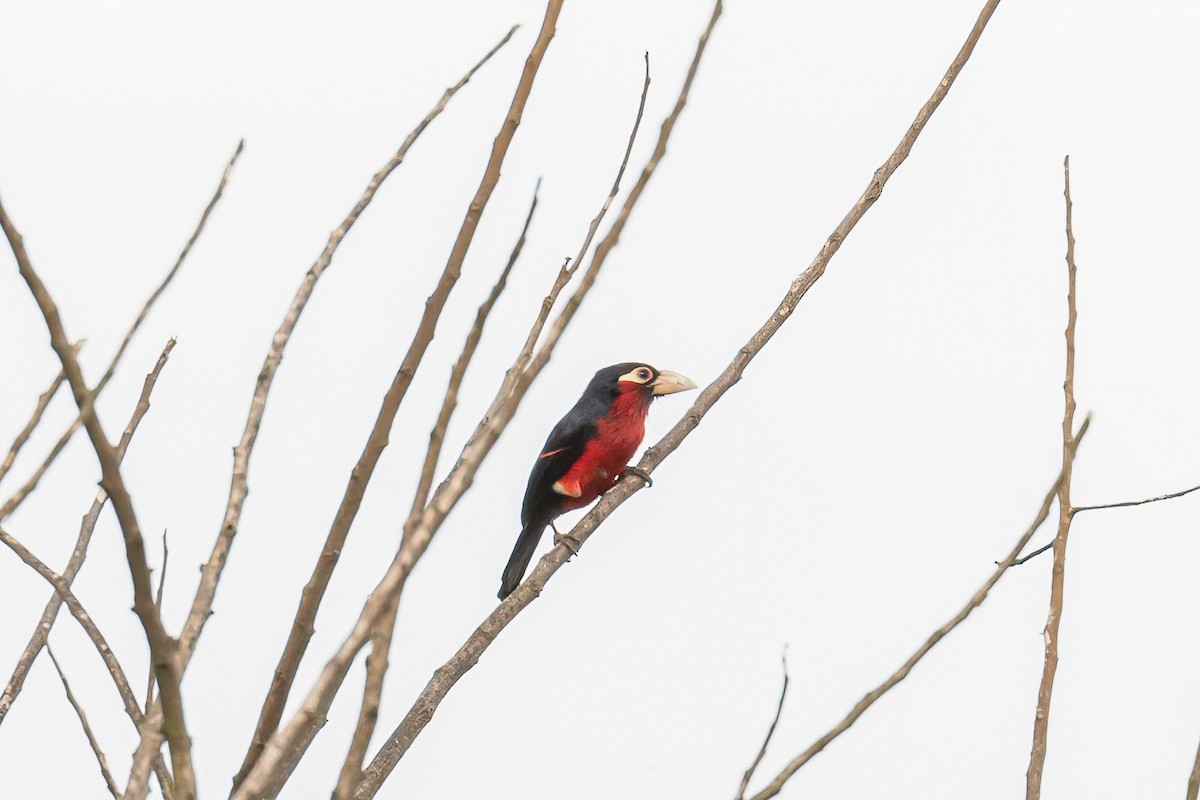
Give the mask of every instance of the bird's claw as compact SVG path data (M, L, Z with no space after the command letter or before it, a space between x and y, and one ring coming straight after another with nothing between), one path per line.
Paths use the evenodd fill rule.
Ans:
M579 542L569 534L565 535L558 533L556 529L553 538L554 545L565 544L575 557L579 555Z
M645 470L636 466L627 466L623 472L627 475L633 475L645 482L647 488L653 487L653 481L649 473Z

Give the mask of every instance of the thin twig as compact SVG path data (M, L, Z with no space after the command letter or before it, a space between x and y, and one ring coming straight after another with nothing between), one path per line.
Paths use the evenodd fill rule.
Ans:
M267 746L275 748L277 763L275 773L285 779L289 766L296 763L318 728L324 724L327 711L342 683L353 659L370 637L372 630L389 606L391 597L399 592L415 564L450 511L468 488L479 465L511 418L519 399L513 395L523 364L527 364L556 299L574 273L567 258L545 299L515 362L506 372L499 391L462 451L450 475L442 482L398 551L387 573L368 599L350 636L327 663L317 684L310 692L301 708L285 729L276 734ZM647 73L636 120L619 172L624 171L645 105L649 78ZM585 250L619 187L615 184L597 217L593 220L581 251Z
M65 376L61 368L57 375L45 392L40 395L34 410L30 418L14 440L4 460L0 465L0 483L4 479L22 449L41 421L44 413L53 398L65 380ZM83 341L75 343L75 352L78 353Z
M424 510L430 492L449 423L456 409L459 390L482 336L488 317L506 286L508 278L523 249L538 202L540 182L539 178L520 234L500 275L484 302L479 306L475 319L452 370L438 416L431 430L418 484L403 530L401 543L407 540ZM398 613L400 593L396 592L382 618L376 623L371 639L371 650L366 661L366 679L358 720L333 796L334 800L344 800L351 795L361 776L361 770L377 720L385 674L388 668L388 658Z
M166 577L169 553L166 528L162 536L162 550L163 554L155 600L155 605L161 617L163 602L163 595ZM153 702L154 697L155 679L154 671L151 667L148 674L146 699L143 707L149 709Z
M552 357L555 347L593 286L609 255L618 246L624 227L660 163L666 155L670 138L675 126L687 104L691 88L697 73L709 39L723 12L723 2L717 0L706 26L699 39L686 76L671 112L664 119L654 148L607 232L597 245L590 262L578 285L551 326L542 345L522 375L514 392L516 404L520 401Z
M907 157L919 135L948 92L968 59L1000 0L989 0L955 59L893 153L875 173L866 190L828 238L810 266L793 281L782 301L773 310L769 318L741 349L719 377L702 392L686 415L657 443L648 449L637 466L648 473L679 447L718 400L741 379L742 372L792 314L800 301L822 274L845 239L879 197L887 181ZM630 477L615 485L569 534L575 548L564 542L548 551L522 586L505 600L475 631L453 657L434 674L409 711L364 773L364 777L355 795L356 800L371 798L428 722L439 704L456 682L471 669L503 628L539 595L544 584L612 512L645 485L640 478ZM386 596L401 580L390 572L378 589Z
M745 795L752 777L765 755L770 742L773 736L781 716L789 684L789 678L785 648L782 659L783 680L776 712L767 732L762 745L752 763L743 775L736 795L734 800L744 800Z
M352 472L323 549L310 579L304 588L287 642L274 671L248 751L233 782L236 788L247 779L279 723L300 663L313 634L316 615L378 461L387 445L394 419L436 330L438 321L450 294L457 282L480 220L499 181L503 163L519 126L538 71L554 33L562 0L550 0L541 30L526 61L508 110L495 139L479 186L469 205L443 271L433 292L427 300L417 330L386 394L364 449ZM253 783L251 793L264 794L265 784Z
M90 746L96 758L103 777L109 791L116 800L122 800L121 795L108 768L107 760L93 733L83 709L73 694L66 676L52 650L47 645L47 651L60 679L69 703L75 711Z
M1184 496L1200 490L1200 485L1183 490L1135 501L1130 501L1088 506L1077 506L1073 507L1072 512L1076 515L1082 512L1087 511L1138 506L1142 505L1176 498Z
M22 689L29 671L45 644L64 600L57 591L49 599L40 619L0 698L0 724ZM107 493L100 489L91 507L82 519L80 532L67 565L61 576L65 586L70 587L84 561L89 543L102 509L107 501ZM152 370L146 377L136 406L117 447L118 460L123 460L133 435L150 407L150 395L165 364L171 345L169 341Z
M928 638L898 670L860 700L846 717L792 761L762 790L753 796L750 800L766 800L777 795L792 776L835 739L851 727L863 713L881 697L906 678L913 668L946 636L967 619L970 614L985 601L990 591L1013 564L1021 551L1048 517L1052 505L1065 477L1061 471L1054 484L1046 494L1034 520L1021 536L1006 558L958 613ZM1070 458L1074 458L1075 449L1083 439L1090 424L1090 415L1073 438Z
M226 165L216 190L206 207L196 227L171 269L145 302L100 379L92 391L93 400L100 395L113 376L123 355L153 306L179 271L186 257L204 229L208 219L217 202L221 197L237 160L242 151L244 142L239 142L234 154ZM80 413L60 437L40 465L16 493L0 506L0 522L10 515L36 488L45 474L82 424L83 418Z
M1058 661L1058 643L1064 599L1066 549L1073 513L1070 497L1072 470L1073 434L1075 406L1074 389L1075 337L1077 316L1076 287L1075 239L1073 234L1069 163L1069 155L1063 163L1065 211L1066 259L1068 278L1068 321L1065 329L1066 359L1064 384L1064 409L1062 425L1063 477L1058 493L1059 522L1057 534L1053 543L1054 557L1051 578L1051 595L1047 620L1044 630L1044 666L1038 693L1033 732L1033 741L1027 776L1026 800L1039 800L1047 748L1049 718L1054 682Z
M116 450L106 436L93 404L94 394L89 390L64 328L59 312L47 288L33 268L20 235L0 204L0 221L17 262L19 272L40 309L50 336L52 348L58 356L83 421L83 425L101 466L101 485L110 497L121 530L134 592L134 610L146 634L163 701L163 729L171 748L174 777L180 800L191 800L195 793L195 784L191 766L190 743L184 720L175 640L167 633L153 604L149 571L141 532L130 494L125 484Z

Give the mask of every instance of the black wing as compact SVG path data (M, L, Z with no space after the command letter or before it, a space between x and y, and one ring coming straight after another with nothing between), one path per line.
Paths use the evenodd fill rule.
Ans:
M597 433L597 420L601 417L581 402L566 415L552 430L530 474L522 508L521 520L523 525L528 525L536 518L545 518L547 523L557 515L559 505L563 498L552 490L552 485L563 476L582 455L587 444Z

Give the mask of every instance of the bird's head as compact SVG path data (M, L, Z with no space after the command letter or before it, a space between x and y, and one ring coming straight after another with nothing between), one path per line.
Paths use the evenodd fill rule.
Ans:
M693 381L677 373L667 370L660 370L650 365L638 362L625 362L598 371L592 380L591 386L617 394L638 393L650 398L698 388Z

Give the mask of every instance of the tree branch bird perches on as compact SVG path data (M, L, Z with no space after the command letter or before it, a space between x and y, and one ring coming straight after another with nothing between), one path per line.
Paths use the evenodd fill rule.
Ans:
M696 384L684 376L637 362L626 362L602 369L595 374L577 403L552 430L530 474L521 514L522 529L504 572L498 597L502 600L509 596L519 585L545 528L563 513L589 505L628 473L637 474L649 484L649 476L627 466L644 438L644 425L651 403L656 397L697 388Z

